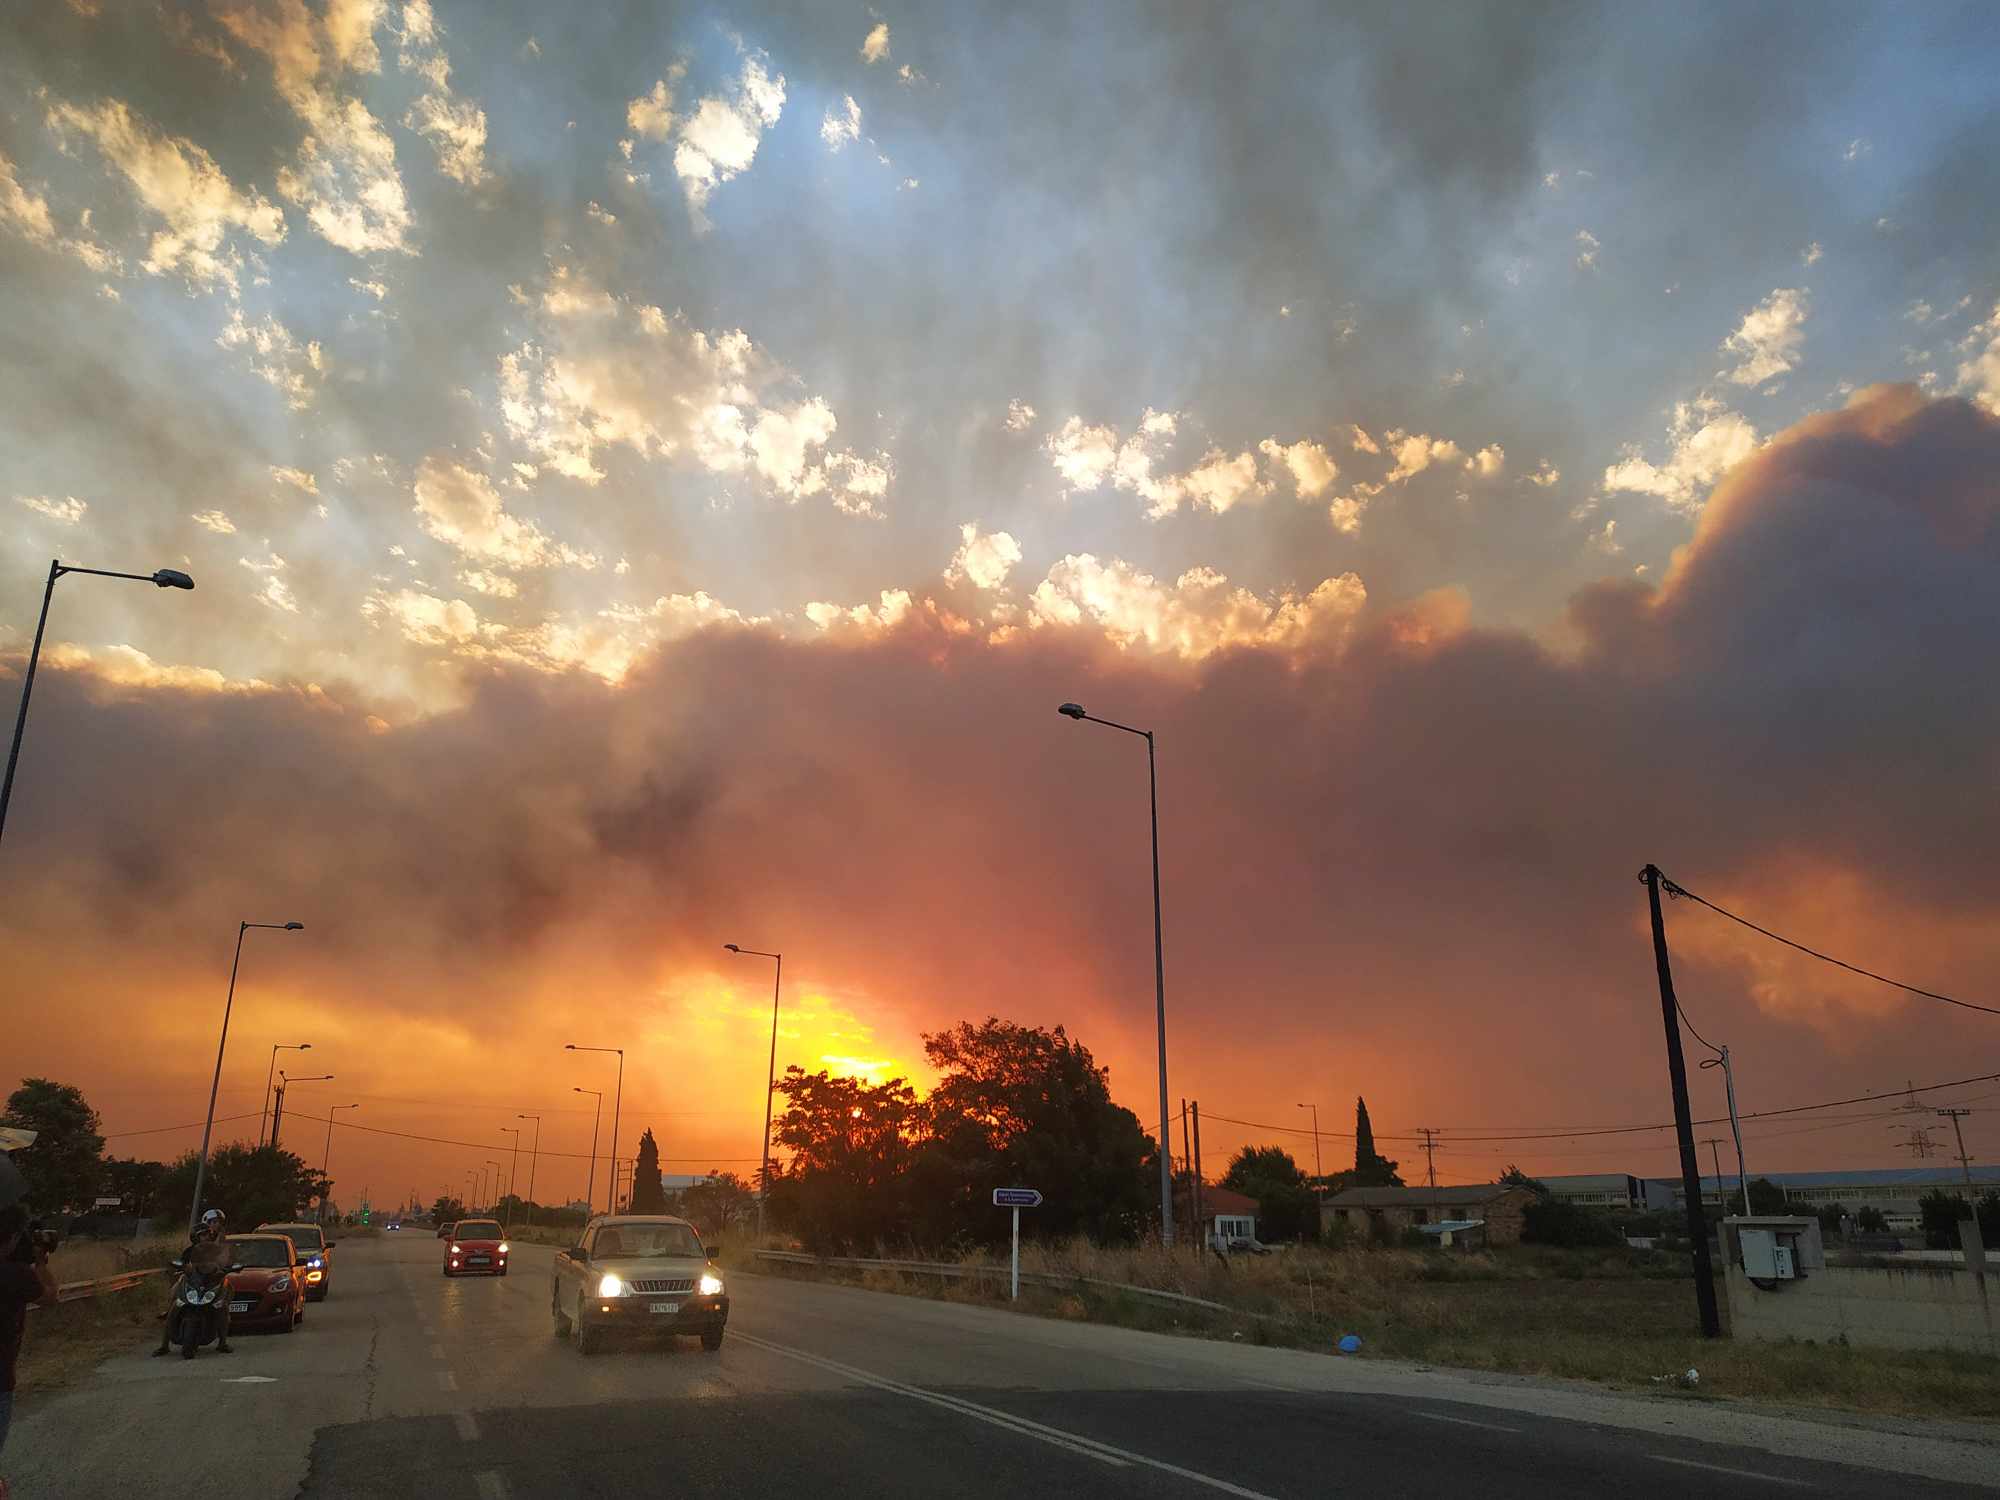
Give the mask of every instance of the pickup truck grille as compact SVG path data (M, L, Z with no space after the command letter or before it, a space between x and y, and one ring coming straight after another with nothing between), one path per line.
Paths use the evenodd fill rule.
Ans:
M659 1279L635 1280L630 1283L634 1291L641 1294L662 1294L691 1293L694 1288L694 1280L689 1278Z

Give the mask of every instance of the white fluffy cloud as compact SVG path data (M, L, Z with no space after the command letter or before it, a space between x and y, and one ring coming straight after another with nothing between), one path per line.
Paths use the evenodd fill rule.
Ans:
M1539 487L1546 488L1552 487L1560 481L1561 475L1560 469L1548 460L1543 459L1534 473L1526 476L1529 482Z
M1627 446L1620 461L1606 469L1602 482L1607 489L1655 495L1676 509L1690 511L1699 509L1711 487L1727 469L1755 451L1758 441L1755 426L1714 398L1705 396L1675 406L1670 431L1671 451L1666 463L1657 466L1647 460L1638 445Z
M844 97L842 106L829 108L824 115L820 129L820 137L830 150L838 152L848 144L859 139L862 115L857 103L851 95Z
M1095 625L1120 647L1139 647L1193 659L1236 645L1298 646L1339 641L1366 600L1365 588L1352 572L1325 580L1305 596L1286 593L1268 599L1229 585L1225 576L1210 568L1191 568L1170 585L1121 560L1102 561L1088 553L1068 555L1055 565L1029 598L1029 622L1036 627Z
M273 480L297 489L306 494L317 496L319 492L315 475L307 471L294 467L272 466L269 471Z
M604 479L607 450L625 446L645 459L684 459L717 474L752 473L790 501L826 493L839 508L857 514L877 514L893 473L886 454L868 458L830 447L839 422L823 398L776 399L776 390L790 382L740 329L712 335L690 327L680 315L615 298L561 269L534 305L544 337L501 358L502 415L508 429L546 468L593 486Z
M908 615L915 602L907 590L883 590L879 604L847 607L823 602L808 603L803 611L809 621L821 632L830 632L841 628L868 633L891 629Z
M1404 483L1433 465L1458 462L1464 457L1455 442L1418 433L1412 434L1393 429L1384 436L1396 464L1386 476L1386 483Z
M1737 357L1740 362L1721 376L1737 384L1756 385L1787 372L1797 366L1809 307L1807 295L1803 289L1777 289L1748 313L1739 328L1724 341L1722 350Z
M447 600L412 588L394 592L376 591L363 604L363 615L370 618L386 618L397 626L403 636L414 644L430 647L449 647L475 640L480 632L480 621L473 608L462 600Z
M452 460L431 457L419 466L412 489L415 510L426 533L469 556L510 568L544 567L564 563L588 568L596 565L596 558L553 543L535 523L507 512L489 478Z
M1494 444L1482 448L1465 460L1465 467L1480 478L1495 478L1503 471L1505 463L1505 453L1500 445Z
M422 78L427 86L405 115L403 124L430 139L436 151L441 172L467 186L476 186L487 178L483 155L487 136L487 117L478 105L457 96L450 85L450 66L429 0L408 0L403 11L399 67Z
M1148 502L1148 517L1157 520L1176 511L1184 502L1220 513L1247 499L1261 498L1271 487L1259 477L1254 456L1246 450L1233 456L1212 446L1192 468L1180 474L1157 473L1154 467L1179 429L1176 415L1148 408L1131 436L1122 437L1114 427L1087 424L1078 416L1069 417L1042 445L1069 490L1100 489L1108 479L1115 488L1132 492Z
M1023 553L1018 541L1006 531L983 533L976 522L966 522L960 526L961 544L953 556L945 572L946 581L968 580L977 588L989 590L1001 587L1012 568L1021 561Z
M1973 329L1963 345L1968 357L1958 368L1958 387L1990 412L2000 416L2000 303L1996 303L1991 317Z
M1601 243L1597 237L1586 229L1580 229L1575 236L1575 241L1579 248L1574 262L1579 270L1591 271L1597 268Z
M222 10L217 18L233 39L268 59L277 92L306 129L296 159L278 170L278 192L300 209L316 232L335 246L357 255L385 252L416 253L408 238L412 223L405 187L397 170L393 139L360 99L341 90L346 74L378 74L381 64L373 35L380 18L382 0L331 0L317 16L296 2L269 12L246 7Z
M142 268L154 275L176 273L203 287L236 286L240 255L224 241L239 230L266 247L280 243L287 233L282 211L254 190L238 191L205 150L186 139L167 136L137 116L122 101L108 100L90 109L59 103L49 108L46 122L60 137L74 131L91 139L105 159L122 174L141 204L164 223L151 239Z
M1027 431L1035 422L1037 415L1036 409L1025 401L1018 398L1009 401L1005 423L1007 430L1013 432Z
M237 527L229 516L217 508L205 511L193 513L190 517L195 523L212 532L223 535L235 534Z
M18 503L33 512L65 526L73 526L81 522L89 508L87 503L73 496L56 499L44 496L18 496Z
M656 141L674 140L673 165L698 227L706 227L705 207L714 189L751 167L765 130L778 123L785 99L786 85L783 74L771 75L761 54L745 57L740 73L726 91L702 97L686 116L673 116L672 80L660 80L651 93L629 103L626 122L637 136Z
M215 340L220 347L245 352L252 371L279 391L292 411L309 408L325 370L324 354L318 341L301 342L270 313L253 322L246 320L240 305L231 308L230 319Z
M261 605L286 613L299 614L299 606L284 576L289 563L274 552L269 552L265 561L259 562L248 557L239 557L239 563L262 580L254 596Z
M860 56L864 62L871 65L884 60L890 56L890 28L886 20L875 23L866 35L860 49Z

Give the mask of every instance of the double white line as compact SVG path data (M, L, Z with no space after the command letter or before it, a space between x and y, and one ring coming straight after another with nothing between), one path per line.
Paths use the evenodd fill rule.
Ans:
M1276 1500L1271 1495L1139 1453L1118 1447L955 1396L904 1384L830 1359L732 1330L729 1338L837 1375L853 1382L898 1395L977 1420L1114 1467L1144 1466L1246 1500Z

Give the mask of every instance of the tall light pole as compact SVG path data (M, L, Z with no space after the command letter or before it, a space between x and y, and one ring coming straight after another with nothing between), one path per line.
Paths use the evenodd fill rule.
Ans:
M483 1168L478 1171L467 1171L468 1197L475 1200L464 1205L467 1212L477 1212L477 1199L480 1187L483 1182Z
M323 1221L325 1217L326 1198L330 1196L331 1180L327 1170L330 1164L330 1145L334 1121L333 1116L340 1109L354 1110L362 1107L359 1103L329 1106L327 1135L323 1153L321 1176L325 1183L326 1191L322 1194L320 1211L318 1218Z
M492 1188L487 1195L489 1199L488 1210L497 1205L499 1194L502 1164L489 1158L485 1165L492 1168Z
M566 1044L566 1050L617 1054L618 1066L616 1089L614 1096L614 1127L609 1149L609 1158L614 1167L612 1197L608 1212L616 1212L615 1166L618 1159L619 1131L622 1102L622 1072L624 1052L623 1048L582 1046L575 1044Z
M1316 1103L1301 1103L1297 1107L1309 1109L1312 1115L1312 1127L1315 1150L1315 1178L1323 1178L1323 1170L1321 1162L1319 1128L1317 1122L1317 1110Z
M538 1153L541 1114L519 1113L516 1118L535 1120L535 1128L531 1150L531 1173L529 1191L525 1202L529 1226L533 1226L534 1188Z
M598 1141L598 1129L601 1118L601 1105L602 1091L573 1087L574 1092L593 1095L595 1101L592 1144L588 1170L586 1198L587 1214L594 1213L594 1169L595 1157Z
M780 994L782 977L782 953L744 949L732 943L724 945L725 949L740 956L759 956L772 958L775 962L772 1027L765 1102L763 1143L758 1188L758 1208L757 1231L760 1243L765 1231L765 1208L768 1195L769 1149L775 1079L775 1048L777 1039Z
M303 930L303 923L289 922L281 924L239 922L239 930L228 990L215 1070L199 1156L189 1221L189 1236L192 1240L201 1209L206 1167L221 1069L226 1048L227 1033L233 1002L233 992L239 968L244 935L252 928L291 931ZM18 750L20 729L17 724L16 745ZM25 692L22 711L25 718Z
M514 1201L518 1200L518 1155L520 1127L499 1127L503 1133L512 1133L514 1137L512 1158L508 1178L507 1206L503 1229L511 1229L511 1211Z
M1156 762L1154 733L1091 715L1080 705L1072 702L1059 705L1059 713L1074 720L1100 724L1143 738L1147 746L1151 816L1159 1092L1159 1163L1163 1244L1170 1246L1174 1243L1170 1156L1167 1134L1168 1108L1168 1086L1164 991L1163 942L1160 884Z
M311 1050L311 1044L274 1044L269 1065L267 1069L267 1089L264 1105L264 1116L260 1130L260 1141L269 1144L268 1137L270 1121L270 1099L275 1071L275 1062L276 1052L280 1050Z
M161 569L149 575L102 570L62 564L52 559L37 627L25 671L4 781L0 781L0 832L3 832L24 734L29 705L55 582L64 575L73 573L154 583L157 587L193 590L194 584L190 576L177 570Z
M333 1075L318 1075L297 1079L289 1079L281 1069L278 1075L279 1083L276 1092L273 1112L270 1147L275 1151L278 1144L278 1138L287 1087L294 1084L301 1084L319 1081L332 1081Z

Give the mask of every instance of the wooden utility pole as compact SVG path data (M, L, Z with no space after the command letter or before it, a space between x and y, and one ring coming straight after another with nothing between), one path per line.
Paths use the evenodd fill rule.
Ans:
M1678 1006L1674 991L1660 897L1663 874L1650 862L1639 875L1647 888L1655 962L1663 1012L1663 1020L1692 1256L1696 1295L1703 1337L1718 1338L1721 1332L1702 1196L1680 1030Z
M1201 1195L1202 1187L1201 1150L1199 1124L1199 1105L1196 1101L1191 1104L1193 1165L1191 1194L1194 1217L1193 1233L1198 1243L1201 1237L1202 1213Z

